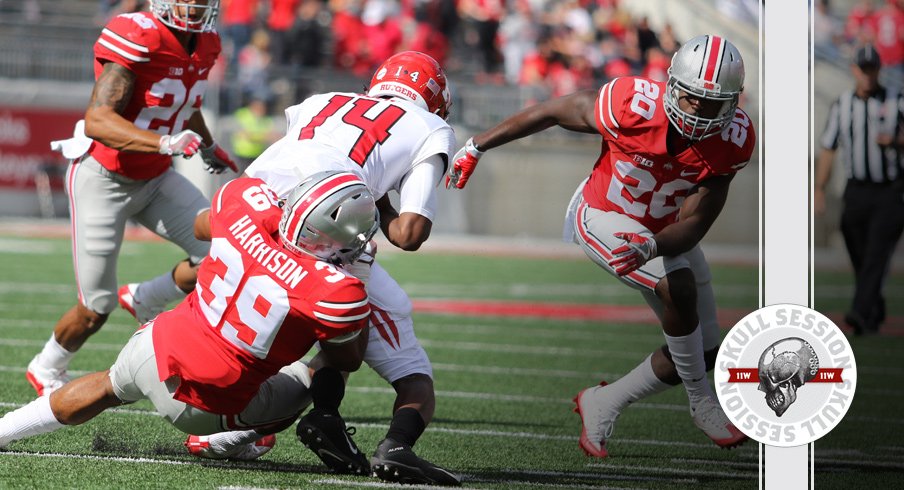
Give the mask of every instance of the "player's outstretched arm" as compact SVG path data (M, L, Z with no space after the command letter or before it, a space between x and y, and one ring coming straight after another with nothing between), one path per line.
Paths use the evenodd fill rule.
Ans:
M659 256L675 256L688 251L701 241L721 212L727 199L730 183L734 174L709 178L700 183L692 194L688 196L682 204L678 221L669 225L654 235Z
M468 140L465 146L456 153L446 183L447 188L463 188L476 167L478 161L485 151L555 126L559 126L572 131L596 134L597 130L595 118L595 106L597 90L582 90L569 95L550 100L527 108L507 118L500 123Z
M151 131L140 129L121 115L132 97L136 75L123 66L113 62L107 62L95 84L85 116L85 135L115 150L151 153L158 153L160 149L160 135Z

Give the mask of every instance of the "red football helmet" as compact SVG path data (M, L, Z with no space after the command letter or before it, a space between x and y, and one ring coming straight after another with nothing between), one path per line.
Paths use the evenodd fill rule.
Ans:
M394 55L387 59L376 71L371 81L368 92L368 96L384 96L397 97L412 101L417 105L430 112L438 115L444 119L448 117L451 104L451 97L446 76L438 62L428 55L415 51L405 51Z

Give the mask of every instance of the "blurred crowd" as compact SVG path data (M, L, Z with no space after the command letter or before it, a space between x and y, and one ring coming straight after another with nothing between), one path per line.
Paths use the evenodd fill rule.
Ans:
M878 52L887 82L901 84L904 80L904 0L856 0L846 15L837 12L838 6L830 0L816 0L814 15L814 41L815 57L832 61L851 59L856 49L866 44L872 44Z
M458 78L481 84L503 84L537 87L552 97L595 86L613 77L636 74L664 80L671 56L680 43L669 25L654 31L646 18L632 18L617 0L221 0L219 29L224 43L224 57L219 64L221 73L232 73L239 82L244 99L269 97L274 74L330 66L362 78L369 77L373 69L394 52L410 49L429 53ZM107 16L127 10L143 8L142 0L102 1Z

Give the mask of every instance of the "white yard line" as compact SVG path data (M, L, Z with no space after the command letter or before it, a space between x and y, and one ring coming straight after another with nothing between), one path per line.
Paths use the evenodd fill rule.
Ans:
M736 479L747 479L756 480L757 476L757 471L737 471L731 472L711 471L695 469L670 468L651 466L640 466L622 465L606 463L590 463L586 465L589 468L597 468L624 471L649 472L659 474L667 474L692 477L699 476L706 476Z

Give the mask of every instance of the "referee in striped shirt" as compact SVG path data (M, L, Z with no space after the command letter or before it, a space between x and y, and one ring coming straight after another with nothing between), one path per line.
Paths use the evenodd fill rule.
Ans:
M880 85L878 79L881 64L878 54L872 45L865 45L857 51L852 69L856 83L855 88L846 92L833 104L820 142L822 148L817 161L814 203L816 214L823 214L825 207L825 188L831 174L835 154L839 152L847 178L843 199L841 229L847 250L855 272L855 292L851 307L844 320L859 335L876 333L885 318L885 302L882 291L893 253L904 228L904 136L904 97L898 92Z

